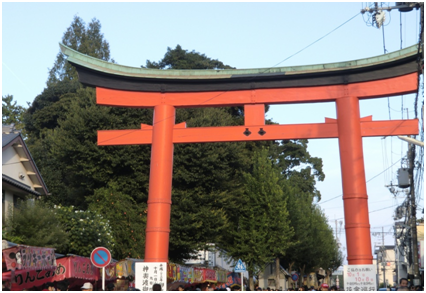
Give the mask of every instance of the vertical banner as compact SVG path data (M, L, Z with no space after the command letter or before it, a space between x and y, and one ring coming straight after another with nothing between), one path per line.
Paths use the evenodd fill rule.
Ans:
M153 291L153 285L158 283L161 287L161 291L167 291L167 262L136 262L135 265L135 288L144 291Z
M344 291L377 291L376 278L376 265L344 265Z

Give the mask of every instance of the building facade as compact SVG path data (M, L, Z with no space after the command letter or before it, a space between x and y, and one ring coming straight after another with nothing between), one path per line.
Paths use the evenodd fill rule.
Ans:
M2 128L2 209L3 221L12 214L15 207L19 199L25 199L29 194L37 198L48 194L48 190L34 161L28 149L20 132L15 132L13 126L14 125L3 125Z

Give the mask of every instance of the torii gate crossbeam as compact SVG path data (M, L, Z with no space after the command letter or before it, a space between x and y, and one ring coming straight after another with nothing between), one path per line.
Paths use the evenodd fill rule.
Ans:
M362 143L362 137L371 136L411 135L418 134L418 120L373 121L371 116L360 118L359 100L412 93L417 91L417 67L414 61L418 50L413 47L378 57L347 62L346 66L332 64L299 68L278 68L274 74L270 75L256 69L251 70L197 71L164 71L140 69L129 69L114 64L106 63L81 54L61 45L62 52L69 56L68 60L77 68L80 82L96 87L97 104L122 107L154 108L153 126L142 124L140 129L98 131L98 145L152 144L148 205L148 216L146 232L145 262L168 262L173 156L173 144L178 143L189 143L316 138L338 138L341 163L346 237L349 264L372 264L372 257L368 206ZM282 125L265 125L264 104L272 104L325 102L334 101L336 105L337 120L326 118L325 123ZM186 128L186 123L175 124L175 110L180 107L220 107L224 106L244 106L246 123L242 126Z

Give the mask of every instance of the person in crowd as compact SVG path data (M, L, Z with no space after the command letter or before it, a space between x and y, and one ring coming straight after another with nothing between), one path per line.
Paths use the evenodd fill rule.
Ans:
M115 284L114 283L110 283L106 285L106 291L115 291Z
M399 284L398 291L409 291L408 288L408 279L406 278L401 278ZM405 290L406 289L408 290Z
M44 285L44 289L41 291L56 291L54 284L51 282L49 282Z
M58 282L56 286L57 290L56 288L56 291L68 291L68 286L65 282L61 281L62 282Z
M185 287L183 285L179 285L177 289L179 289L176 291L185 291Z
M159 284L153 284L152 291L162 291L161 285Z
M82 291L93 291L93 286L90 282L86 282L86 284L85 282L81 288Z

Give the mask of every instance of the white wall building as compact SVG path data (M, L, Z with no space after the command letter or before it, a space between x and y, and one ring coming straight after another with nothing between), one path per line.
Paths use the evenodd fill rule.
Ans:
M37 197L49 194L48 190L23 139L22 135L18 132L13 132L13 126L3 125L2 130L2 210L3 220L8 217L19 199L23 199L28 195L33 195Z
M395 251L395 245L385 245L383 246L376 246L374 250L374 254L376 255L376 259L374 259L373 263L376 267L378 276L378 286L382 283L386 283L388 285L392 286L398 284L396 272Z

